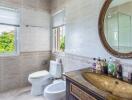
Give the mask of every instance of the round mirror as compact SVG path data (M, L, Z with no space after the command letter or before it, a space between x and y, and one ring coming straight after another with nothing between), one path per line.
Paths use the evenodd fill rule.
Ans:
M117 57L124 58L132 58L132 0L106 0L101 11L99 21L99 30L100 38L102 42L102 43L108 52L109 52L113 55Z

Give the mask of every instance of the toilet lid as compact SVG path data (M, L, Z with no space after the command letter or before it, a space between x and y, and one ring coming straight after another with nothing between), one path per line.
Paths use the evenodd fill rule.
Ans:
M44 77L49 75L49 72L45 70L41 71L40 71L30 74L29 77L32 78L39 78Z

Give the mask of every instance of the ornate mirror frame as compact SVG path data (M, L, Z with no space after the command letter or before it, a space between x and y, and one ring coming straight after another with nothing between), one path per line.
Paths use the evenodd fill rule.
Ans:
M113 0L105 0L105 1L101 10L98 23L99 36L102 43L104 47L109 53L118 58L124 58L125 59L132 58L132 52L128 53L121 53L113 49L109 44L106 39L104 31L104 22L106 13L112 1Z

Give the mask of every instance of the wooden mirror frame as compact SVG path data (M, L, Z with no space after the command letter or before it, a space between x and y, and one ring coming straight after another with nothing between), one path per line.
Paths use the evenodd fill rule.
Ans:
M112 1L113 0L105 0L105 1L101 10L99 17L98 25L99 35L101 41L104 47L109 53L118 58L124 58L125 59L132 58L132 52L128 53L121 53L113 49L109 44L106 39L104 31L104 22L106 13Z

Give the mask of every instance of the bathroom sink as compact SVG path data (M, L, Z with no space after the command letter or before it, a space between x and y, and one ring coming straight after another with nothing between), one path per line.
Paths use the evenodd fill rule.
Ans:
M109 92L111 95L116 96L120 98L124 98L123 100L125 99L132 100L132 85L130 84L119 80L108 76L103 75L90 72L83 72L82 75L86 80L87 81L93 85L97 88L106 92Z

